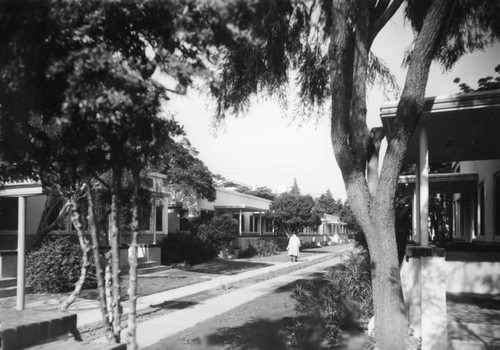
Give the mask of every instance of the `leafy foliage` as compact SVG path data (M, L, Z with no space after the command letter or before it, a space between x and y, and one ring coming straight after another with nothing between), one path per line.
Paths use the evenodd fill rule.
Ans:
M247 249L243 250L239 253L238 258L250 258L254 256L259 256L264 257L274 255L278 253L281 250L278 245L274 240L264 239L258 239L254 244L250 244Z
M321 223L320 215L315 210L315 203L313 198L309 195L301 195L298 186L294 186L290 192L286 192L281 194L276 197L275 201L271 204L270 209L269 219L272 219L276 230L280 234L289 234L294 232L296 233L306 227L317 228Z
M324 214L322 213L329 214L339 214L342 212L343 204L340 199L334 199L329 189L326 192L319 197L316 201L315 209L317 213Z
M186 263L192 265L211 260L217 256L217 252L214 247L196 236L181 234L170 234L161 241L161 248L162 264Z
M238 237L239 230L238 225L238 220L228 213L222 214L216 214L209 223L199 226L198 231L198 236L202 239L215 247L221 248L226 247L230 244L231 241Z
M80 276L80 271L82 263L82 252L80 246L70 241L68 238L62 237L52 240L48 239L44 240L38 248L29 252L26 257L26 268L27 284L32 286L35 293L61 293L71 291L78 280ZM83 286L84 289L96 288L95 271L95 267L92 263L88 269L93 277L87 278Z
M201 197L205 198L209 201L214 201L216 196L216 191L214 186L213 175L203 162L197 157L198 153L191 145L188 139L185 136L183 139L172 144L165 150L162 161L153 165L155 170L167 176L166 184L172 191L175 197Z
M351 253L342 259L342 265L332 268L324 278L312 280L305 284L297 286L292 296L296 301L295 311L296 315L292 329L295 349L333 349L342 348L343 342L342 334L357 333L362 332L363 322L373 314L373 304L371 294L371 272L370 263L367 253Z
M477 91L484 91L495 90L500 89L500 64L493 69L497 75L496 77L489 76L478 79L477 83L478 87L475 89L471 88L467 83L460 83L460 78L455 78L453 83L459 84L460 91L463 93L467 93Z
M275 193L269 188L265 186L259 187L255 189L251 189L247 187L241 186L240 186L236 188L236 191L242 193L270 200L274 200L276 197Z
M452 15L448 19L445 29L440 37L440 41L435 54L435 59L441 63L446 69L450 69L464 54L479 50L483 50L493 42L500 39L500 26L497 19L500 18L500 4L494 1L468 0L460 0L453 3L451 10ZM420 32L426 15L433 1L408 0L405 10L405 15L416 32Z
M238 257L242 259L251 258L257 255L258 255L258 251L254 246L250 244L247 248L239 252Z

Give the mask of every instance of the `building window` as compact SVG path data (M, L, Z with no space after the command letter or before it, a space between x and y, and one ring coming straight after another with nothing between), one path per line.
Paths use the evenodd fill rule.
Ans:
M464 212L462 206L463 201L462 200L461 195L454 203L455 210L454 231L454 237L461 238L464 236L463 228L464 220Z
M257 232L259 231L258 226L259 228L259 217L256 215L251 215L250 218L250 232Z
M145 231L149 231L150 230L151 218L151 207L149 206L142 206L139 213L139 221L140 229Z
M157 233L158 232L162 232L163 230L163 206L156 206L156 220L155 225Z
M479 184L479 235L484 237L485 233L485 192L484 183Z
M273 232L273 222L270 218L266 218L266 232Z

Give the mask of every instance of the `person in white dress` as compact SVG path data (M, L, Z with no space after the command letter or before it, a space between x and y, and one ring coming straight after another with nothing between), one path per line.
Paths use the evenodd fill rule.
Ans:
M293 261L297 262L297 259L299 255L299 249L301 245L299 238L297 237L295 233L293 233L291 237L289 239L287 250L288 250L288 254L291 258L292 263Z

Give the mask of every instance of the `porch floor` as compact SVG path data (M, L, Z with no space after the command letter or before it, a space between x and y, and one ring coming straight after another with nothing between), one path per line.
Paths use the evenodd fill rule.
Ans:
M465 293L456 294L454 293L447 293L448 336L449 342L448 348L454 350L480 350L500 349L500 294L491 294L487 295L483 294Z

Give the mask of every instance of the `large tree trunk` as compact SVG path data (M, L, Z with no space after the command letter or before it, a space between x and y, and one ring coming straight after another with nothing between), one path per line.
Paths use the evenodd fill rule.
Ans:
M128 292L129 296L130 309L128 317L127 340L127 349L132 350L138 349L136 337L136 317L137 311L136 307L137 297L137 252L138 248L137 243L137 239L139 232L139 200L140 178L140 172L134 169L133 176L133 185L132 212L132 235L131 246L132 252L129 256L129 263L130 267L129 272L129 288Z
M394 135L390 135L387 150L380 175L375 173L378 155L371 153L377 149L376 138L371 136L366 125L366 90L368 53L375 34L372 29L378 25L368 26L370 15L369 2L357 1L346 1L342 4L334 2L332 9L335 20L333 24L330 46L331 66L332 115L331 136L335 156L342 173L349 202L359 225L365 233L371 257L373 297L375 317L375 328L377 347L384 350L403 349L406 342L408 326L400 279L395 230L394 199L398 176L410 137L417 124L425 103L425 91L429 70L443 24L449 12L450 1L435 1L428 12L412 53L406 82L398 108ZM367 162L371 165L367 180ZM356 18L352 18L352 13L356 13Z

